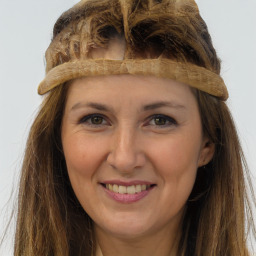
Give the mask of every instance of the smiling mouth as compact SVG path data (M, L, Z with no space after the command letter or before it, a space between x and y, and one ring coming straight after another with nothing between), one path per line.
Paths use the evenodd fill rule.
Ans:
M142 192L145 191L149 190L155 186L157 186L154 184L150 185L142 184L126 186L122 185L114 184L107 184L101 183L102 186L106 188L106 189L115 193L122 194L137 194Z

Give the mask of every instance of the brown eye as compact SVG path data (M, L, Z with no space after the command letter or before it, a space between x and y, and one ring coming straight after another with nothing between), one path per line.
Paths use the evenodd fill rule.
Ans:
M172 118L168 116L164 115L161 115L159 114L157 115L152 116L152 117L148 124L150 125L162 127L165 128L163 127L168 127L173 125L177 125L177 121Z
M91 117L91 123L95 125L99 125L103 123L103 118L100 116L95 116Z
M154 121L156 125L165 125L167 123L167 119L163 117L158 117L154 118Z
M93 115L84 116L84 117L80 119L79 123L81 124L90 125L94 126L107 125L107 121L106 120L103 116L96 114L91 114Z

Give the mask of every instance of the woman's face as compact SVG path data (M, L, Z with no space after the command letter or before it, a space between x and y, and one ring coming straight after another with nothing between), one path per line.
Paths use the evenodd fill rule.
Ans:
M177 231L184 211L185 205L193 187L198 167L205 164L212 158L213 148L203 136L199 112L195 97L188 86L174 81L149 76L113 75L112 76L90 77L76 80L70 85L62 125L62 141L69 177L74 191L83 208L94 221L96 229L106 234L119 237L132 238L155 234L167 230Z

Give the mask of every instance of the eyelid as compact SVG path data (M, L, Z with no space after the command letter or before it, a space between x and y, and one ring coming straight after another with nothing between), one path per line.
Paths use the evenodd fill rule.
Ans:
M97 113L93 113L93 114L84 115L83 117L78 120L78 124L86 124L86 123L91 126L95 126L100 127L98 126L106 125L105 123L103 124L94 124L87 122L89 120L94 117L101 117L105 122L109 124L109 123L106 116L102 114Z
M162 128L167 128L173 126L177 126L178 124L176 120L174 118L167 115L161 114L156 114L149 116L143 126L153 126L161 129ZM82 118L79 118L78 123L79 124L80 124L97 127L109 125L111 125L108 119L104 114L94 113L92 114L90 114L82 116ZM94 117L99 117L103 119L103 123L99 124L94 124L88 120ZM155 119L157 118L162 118L166 120L166 124L149 124Z
M155 125L152 126L155 126L159 128L164 128L169 127L174 125L177 126L178 124L176 120L174 118L167 115L161 114L155 114L151 116L147 119L146 125L150 125L149 123L154 119L160 117L158 118L163 118L167 120L167 122L169 122L168 124L160 125L153 124Z

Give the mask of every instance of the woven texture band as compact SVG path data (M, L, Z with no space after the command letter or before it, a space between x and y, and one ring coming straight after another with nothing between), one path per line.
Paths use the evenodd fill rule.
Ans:
M162 78L166 78L178 81L179 82L184 83L192 87L224 100L228 99L228 92L223 80L219 75L204 68L193 64L177 62L172 60L159 58L160 59L151 59L137 60L131 59L119 60L97 59L76 60L76 61L64 63L53 68L47 73L45 79L40 84L38 88L38 92L41 96L54 88L70 80L78 78L90 76L111 75L129 74L134 75L150 75Z

